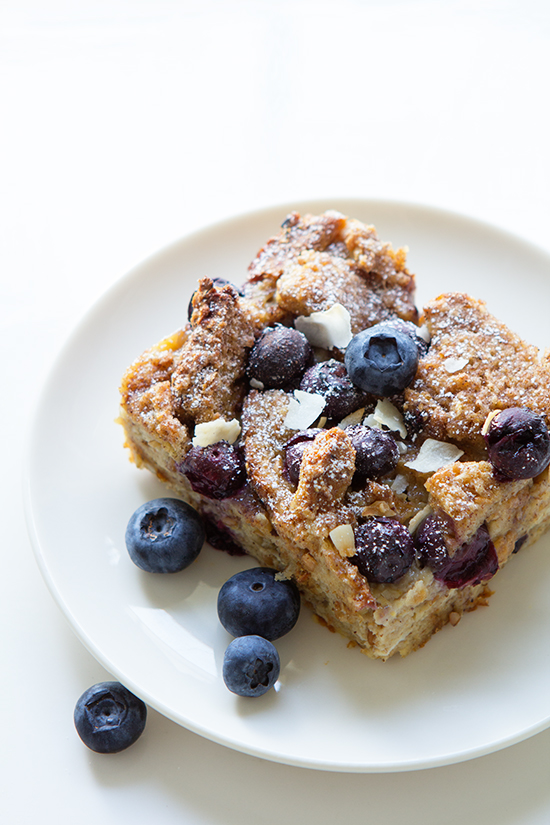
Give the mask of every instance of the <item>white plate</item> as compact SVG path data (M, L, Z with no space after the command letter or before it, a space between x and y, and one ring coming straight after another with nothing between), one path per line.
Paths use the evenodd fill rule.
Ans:
M316 212L332 207L376 225L382 238L409 247L409 266L417 274L419 303L446 290L467 291L487 301L491 310L534 344L548 344L547 309L550 304L550 259L547 254L504 232L457 215L415 205L359 200L335 200L277 207L227 221L187 237L146 261L114 286L87 315L62 351L39 402L30 443L26 480L27 519L39 564L53 595L83 643L112 674L161 713L201 735L235 749L267 759L304 767L353 772L399 771L443 765L485 754L524 739L550 725L550 558L548 538L518 556L495 578L491 605L465 617L456 628L447 627L409 658L375 663L314 622L305 608L295 629L277 644L283 662L279 689L254 700L239 699L224 688L219 668L229 637L217 621L215 606L218 588L235 571L252 565L250 560L236 559L207 547L189 570L167 577L144 574L130 562L123 540L127 520L137 505L166 491L145 471L139 471L127 460L121 428L116 425L119 380L128 364L146 348L184 323L190 294L198 276L221 276L240 283L251 259L292 208Z

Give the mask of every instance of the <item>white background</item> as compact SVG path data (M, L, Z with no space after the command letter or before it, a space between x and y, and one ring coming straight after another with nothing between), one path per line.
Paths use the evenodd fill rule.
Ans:
M0 4L0 258L3 452L2 495L0 817L5 823L213 823L332 823L349 821L445 825L468 821L504 825L546 825L550 820L550 731L495 754L459 765L404 774L346 775L316 772L269 763L216 746L150 711L146 732L133 748L115 757L97 757L80 744L72 724L73 704L86 687L108 676L76 640L42 581L27 538L21 498L22 459L33 403L58 349L90 304L134 264L179 236L228 215L280 202L337 195L399 199L441 206L501 225L550 250L550 119L548 103L550 72L550 9L544 0L426 2L389 0L300 1L82 0L78 2L3 0Z

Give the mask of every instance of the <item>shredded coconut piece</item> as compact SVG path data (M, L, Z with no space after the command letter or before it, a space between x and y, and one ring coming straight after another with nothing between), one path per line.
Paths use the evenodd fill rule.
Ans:
M235 442L239 436L241 431L241 427L239 422L236 418L226 422L223 418L218 418L214 420L197 424L195 428L195 433L192 440L193 446L204 447L214 444L220 441L226 441L231 444Z
M255 389L262 390L264 389L264 383L255 378L250 378L249 382L251 387Z
M431 337L430 333L426 324L425 324L420 327L418 327L416 331L416 335L418 336L428 343L431 341Z
M364 407L351 413L339 422L338 427L342 429L346 429L347 427L355 425L360 424L363 418L364 414Z
M481 430L481 433L484 437L488 432L489 428L492 421L502 410L493 410L488 414L486 419Z
M464 451L450 443L438 441L434 439L428 438L422 445L417 456L413 461L405 462L405 466L418 472L423 473L432 473L441 468L449 464L453 463L464 454Z
M286 427L297 430L306 429L319 418L324 408L326 403L325 399L322 395L314 393L309 393L299 390L294 390L294 397L290 398L288 410L284 423Z
M393 492L398 493L403 493L408 487L408 481L406 477L401 474L397 474L395 478L390 486Z
M355 539L352 524L342 524L331 530L329 534L332 541L338 551L344 558L353 556L355 553Z
M314 346L329 349L347 347L352 337L350 312L342 305L338 303L323 311L312 312L309 316L298 316L295 321L295 327L306 336L310 344Z
M398 432L404 439L407 435L407 431L401 414L397 408L387 399L378 400L374 413L368 416L365 420L365 425L380 429L384 426L391 431Z
M469 362L469 358L458 358L448 357L443 363L445 370L450 374L458 372L464 368Z

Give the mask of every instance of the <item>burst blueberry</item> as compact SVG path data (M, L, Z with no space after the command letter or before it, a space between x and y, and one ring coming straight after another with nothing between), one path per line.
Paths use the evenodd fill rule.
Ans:
M428 566L432 571L435 578L443 583L449 588L461 588L467 585L476 585L489 580L498 570L498 556L485 524L481 525L471 539L457 548L453 556L449 556L445 535L446 531L445 522L439 516L430 515L422 522L417 531L415 539L421 566Z
M246 471L243 453L239 446L224 441L220 441L205 447L191 447L180 467L181 472L186 475L194 491L209 498L220 500L231 496L244 486L246 479Z
M298 386L301 377L312 360L312 349L305 335L293 328L278 325L264 330L251 351L247 371L248 377L261 383L265 389L282 388Z
M358 570L369 582L378 583L391 583L396 581L404 575L411 566L415 558L415 552L413 540L407 528L402 525L397 519L385 518L373 518L355 528L354 532L355 538L356 554L348 560L357 566Z
M277 580L277 570L258 567L237 573L224 583L218 595L217 608L220 621L226 630L234 636L258 635L271 641L278 639L290 631L297 622L300 610L300 594L295 584L288 580Z
M355 385L365 392L384 397L402 392L413 380L418 365L419 355L418 347L411 335L399 328L383 324L378 324L355 335L346 349L345 362L348 374Z
M491 420L485 435L489 460L492 464L495 477L500 481L522 480L532 478L540 474L550 463L550 435L545 420L539 415L526 408L509 408L496 414Z
M222 669L223 680L228 689L239 696L254 697L262 695L272 688L279 676L280 670L280 660L277 650L271 642L262 637L255 635L238 637L233 640L225 651Z
M125 535L126 547L133 562L144 571L155 573L173 573L185 569L197 558L205 541L205 529L201 518L195 509L181 500L170 498L160 498L141 505L134 513L128 523Z
M147 716L147 709L144 702L118 682L110 681L96 684L84 692L77 702L74 711L74 723L78 734L86 746L95 752L104 754L120 752L135 743L144 730Z
M300 389L306 392L318 394L325 398L325 407L322 414L328 418L340 420L360 408L365 406L369 399L367 395L356 387L350 379L344 364L333 359L315 364L307 369L300 383Z

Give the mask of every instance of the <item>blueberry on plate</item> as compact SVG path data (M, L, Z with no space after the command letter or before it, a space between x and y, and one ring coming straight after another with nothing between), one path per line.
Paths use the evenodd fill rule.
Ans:
M129 747L139 738L145 728L147 713L146 704L117 681L99 683L87 689L77 701L74 712L74 723L78 734L86 746L98 753L117 753Z
M381 323L362 331L353 337L346 350L345 357L345 364L349 375L354 384L364 391L378 396L387 397L401 392L412 382L418 366L419 354L417 343L409 333L400 328Z
M125 535L126 545L132 561L143 570L154 573L174 573L188 567L198 556L205 540L205 529L201 518L195 509L179 499L160 498L141 505L130 518Z
M276 580L277 571L269 568L256 567L237 573L224 583L219 592L217 606L219 619L224 628L234 637L257 635L271 641L278 639L290 631L297 622L300 610L300 594L294 582L286 580Z
M225 685L232 692L240 696L253 697L265 694L277 681L280 671L280 660L277 650L271 642L257 635L247 635L234 639L229 645L224 654L222 674Z

